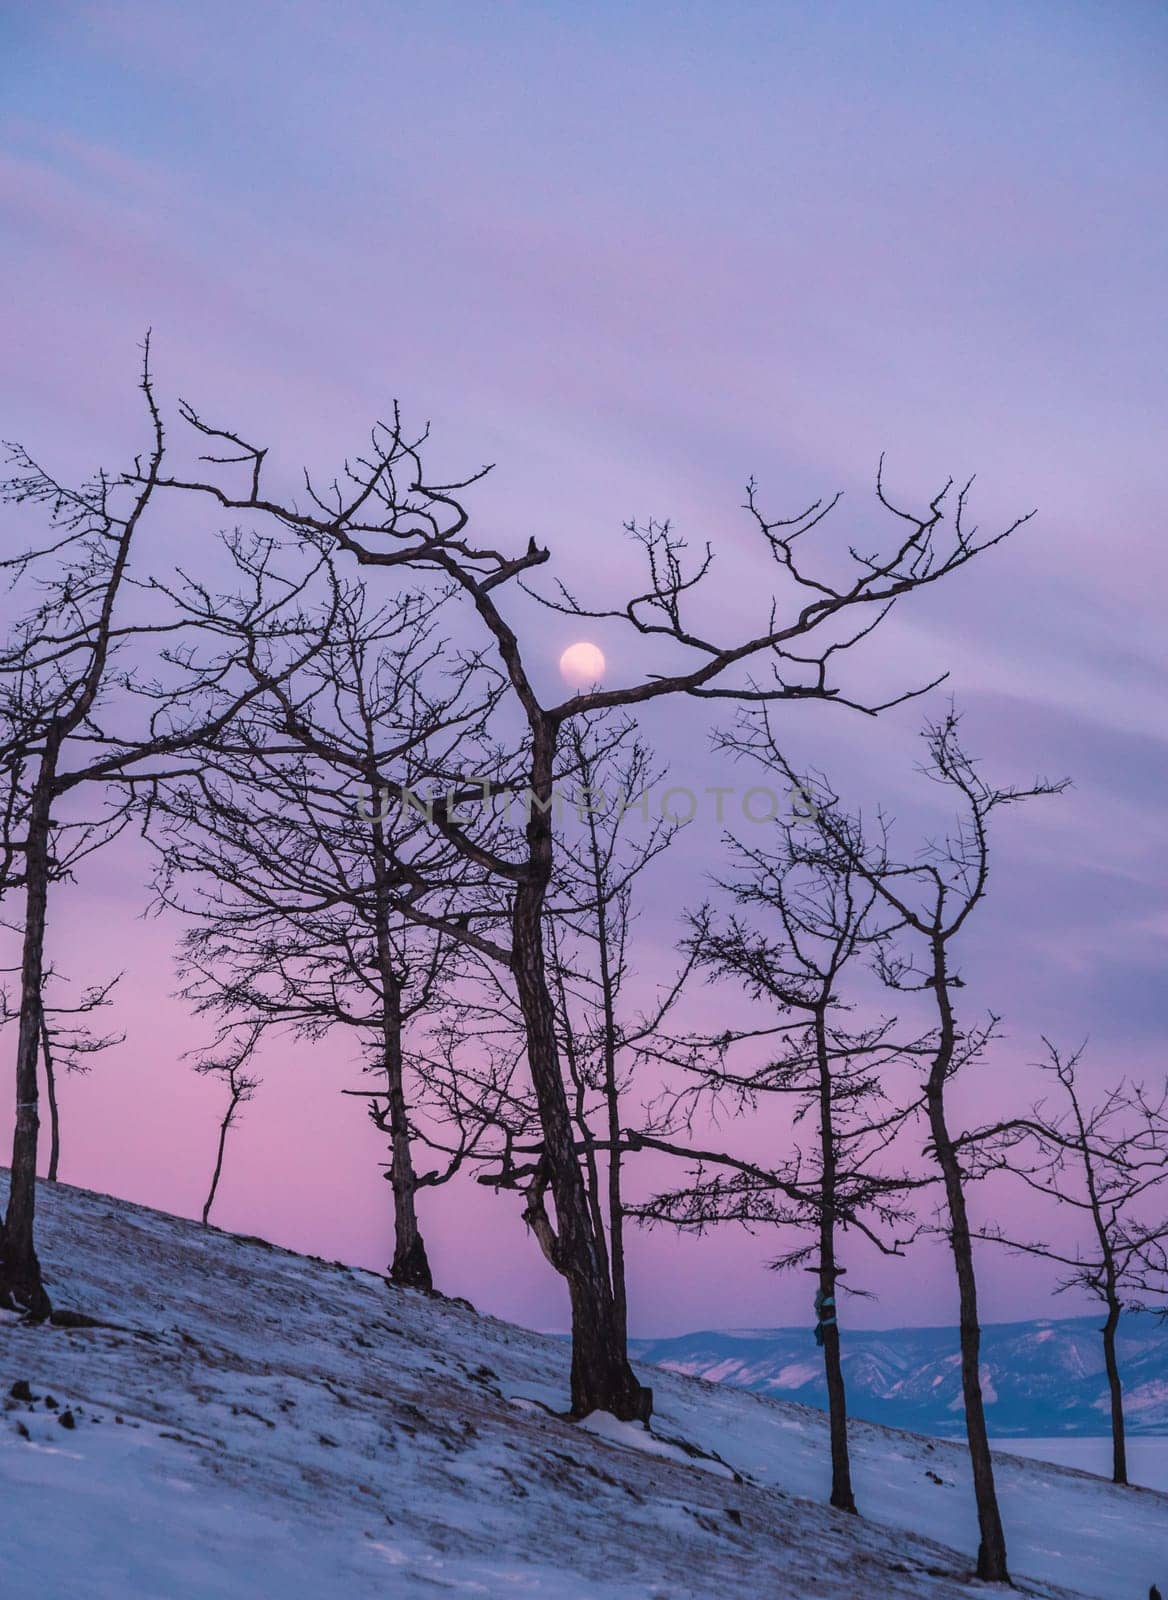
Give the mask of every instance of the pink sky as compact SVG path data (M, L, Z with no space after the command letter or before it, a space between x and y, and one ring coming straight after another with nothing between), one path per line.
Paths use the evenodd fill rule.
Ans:
M618 593L629 563L620 524L662 515L722 551L716 602L732 628L757 586L740 489L753 472L769 504L789 508L841 487L850 528L873 526L869 486L882 449L895 487L912 497L976 470L985 522L1037 505L1041 515L1015 544L899 616L869 656L879 680L902 684L949 666L977 748L1008 776L1071 773L1074 793L1002 831L999 881L966 957L979 1004L1004 1012L1009 1036L994 1074L1034 1058L1042 1030L1074 1044L1088 1032L1097 1079L1164 1072L1164 509L1167 19L1154 5L796 6L294 5L279 8L210 4L46 4L0 22L0 223L5 239L4 430L68 472L123 460L140 442L133 384L142 330L153 327L159 383L270 442L278 471L335 465L394 396L435 426L437 460L452 471L498 462L474 501L481 529L519 546L536 533L565 578ZM213 1145L216 1095L177 1059L200 1036L169 994L172 926L142 921L141 858L126 850L95 863L57 909L50 945L59 968L80 979L125 966L125 1046L64 1090L65 1178L187 1212L197 1209ZM233 1138L219 1221L332 1256L384 1263L388 1214L376 1136L338 1089L356 1079L337 1049L297 1047L264 1062L265 1086ZM769 1243L728 1234L696 1244L655 1235L636 1244L633 1309L638 1331L806 1320L805 1285L763 1273ZM459 1187L427 1205L427 1233L445 1287L542 1327L563 1325L562 1291L501 1201ZM794 722L801 752L859 790L906 807L917 718L907 709L877 728L814 709ZM872 1322L950 1320L948 1266L935 1249L907 1271L882 1273ZM667 971L678 914L717 857L710 833L687 845L681 891L654 908L645 976ZM991 1257L984 1267L989 1319L1049 1312L1045 1280L1031 1266ZM688 707L657 713L646 730L678 773L709 774ZM539 621L548 675L574 632ZM615 674L636 666L619 640L605 641Z

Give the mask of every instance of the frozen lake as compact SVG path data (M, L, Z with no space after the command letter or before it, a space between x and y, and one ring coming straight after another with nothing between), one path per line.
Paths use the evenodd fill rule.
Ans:
M1111 1470L1111 1441L1108 1437L1070 1438L999 1439L992 1442L995 1449L1075 1468L1109 1478ZM1130 1482L1168 1493L1168 1436L1137 1436L1127 1440L1128 1474Z

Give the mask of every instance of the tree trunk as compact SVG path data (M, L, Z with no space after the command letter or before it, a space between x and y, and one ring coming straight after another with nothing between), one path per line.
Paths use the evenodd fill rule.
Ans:
M42 1058L45 1078L46 1094L50 1112L50 1150L47 1174L48 1181L56 1182L58 1178L60 1146L59 1111L56 1090L55 1064L53 1059L51 1034L42 1004L42 1012L40 1030Z
M996 1492L980 1378L980 1333L973 1252L959 1160L945 1120L942 1075L939 1081L929 1081L928 1111L934 1149L943 1175L949 1218L949 1236L960 1296L960 1340L962 1385L968 1446L971 1460L980 1536L976 1577L987 1582L1009 1583L1005 1539Z
M846 1394L841 1358L840 1334L837 1322L833 1319L822 1327L825 1374L829 1405L829 1420L832 1472L830 1503L835 1508L853 1513L857 1511L850 1476ZM835 1273L829 1262L826 1268L821 1263L819 1278L821 1295L824 1299L833 1298Z
M50 821L53 769L50 755L46 754L30 802L26 843L26 911L21 966L20 1012L16 1064L16 1115L9 1193L0 1260L0 1304L23 1312L32 1320L43 1321L51 1314L51 1304L45 1291L34 1241L38 1139L38 1063L43 1001L43 960L50 867Z
M372 818L372 829L376 963L381 999L381 1059L386 1081L387 1102L384 1114L374 1113L374 1120L390 1136L390 1167L387 1175L393 1190L394 1222L394 1254L388 1270L391 1282L432 1294L433 1277L417 1215L418 1180L414 1164L404 1081L403 1016L404 981L391 936L392 897L389 884L388 857L389 847L382 814ZM374 788L377 773L370 774Z
M620 1140L619 1100L614 1080L610 1072L607 1091L608 1115L608 1185L611 1276L617 1332L622 1349L627 1351L628 1317Z
M1120 1318L1121 1305L1112 1292L1108 1298L1108 1315L1102 1331L1106 1370L1109 1388L1113 1454L1113 1480L1116 1484L1128 1485L1126 1450L1126 1438L1122 1388L1116 1349L1116 1334Z
M949 1132L945 1111L945 1087L953 1062L959 1034L952 1006L940 907L932 939L932 987L939 1015L939 1037L925 1092L933 1149L942 1173L949 1221L948 1233L959 1290L961 1369L967 1440L971 1462L980 1535L976 1577L987 1582L1009 1583L1005 1538L997 1497L980 1380L980 1335L974 1259L959 1155Z
M545 725L536 731L532 763L532 794L526 827L529 873L515 888L512 919L512 968L525 1026L530 1072L538 1106L543 1140L543 1163L555 1205L554 1230L542 1209L542 1190L535 1190L529 1198L528 1217L550 1262L567 1280L572 1314L571 1412L578 1417L602 1409L624 1420L649 1420L652 1392L640 1385L629 1363L611 1285L601 1253L576 1152L569 1104L559 1063L553 999L548 987L543 948L543 907L552 867L552 768L555 735Z
M1122 1390L1116 1346L1116 1337L1121 1311L1113 1231L1117 1218L1112 1208L1110 1216L1101 1195L1089 1136L1072 1079L1067 1085L1077 1125L1091 1214L1100 1248L1103 1267L1103 1295L1107 1308L1107 1316L1102 1331L1106 1373L1109 1387L1114 1483L1127 1485L1126 1435Z
M840 1336L835 1298L839 1275L835 1251L836 1153L833 1119L831 1070L823 1013L816 1013L815 1030L819 1076L818 1090L822 1176L822 1203L820 1213L819 1292L820 1319L828 1400L832 1473L831 1506L854 1514L857 1510L850 1475L846 1393L841 1357Z
M418 1183L413 1161L404 1084L404 1060L402 1036L402 987L386 959L382 974L383 996L383 1056L387 1085L387 1114L391 1143L391 1167L389 1175L394 1195L394 1255L388 1274L394 1283L428 1292L433 1291L433 1278L418 1220L416 1202Z
M617 1044L616 1001L610 957L606 891L594 813L590 810L588 815L594 890L597 909L597 934L604 1021L603 1057L608 1149L609 1264L618 1337L622 1348L627 1352L628 1311L624 1237L619 1079L617 1068ZM591 785L591 773L586 769L587 782Z
M574 1043L561 971L557 965L557 984L559 989L561 1011L564 1021L564 1056L575 1095L575 1121L580 1142L585 1185L594 1232L604 1271L612 1280L607 1248L607 1233L596 1144L587 1120L585 1099L586 1087L575 1052Z
M227 1111L221 1122L218 1137L216 1160L208 1193L202 1211L202 1226L208 1226L209 1217L217 1192L223 1167L226 1137L231 1124L238 1101L238 1097L233 1090Z

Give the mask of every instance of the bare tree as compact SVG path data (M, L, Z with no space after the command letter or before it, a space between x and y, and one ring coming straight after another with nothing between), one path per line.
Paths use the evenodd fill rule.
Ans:
M555 1000L560 1049L570 1085L585 1184L611 1284L617 1337L627 1353L628 1291L626 1276L624 1161L630 1147L621 1134L630 1120L624 1102L641 1069L656 1065L673 1047L662 1031L682 997L693 963L689 959L656 996L643 995L649 1009L632 1007L626 993L637 974L633 937L643 895L642 876L667 849L682 824L668 816L649 816L648 797L664 775L630 721L601 718L572 720L565 731L564 754L570 776L575 827L564 831L547 909L549 967Z
M442 600L407 592L379 611L336 580L325 614L329 635L318 654L266 691L226 730L200 770L155 785L148 806L163 853L158 898L190 920L183 946L184 995L201 1012L217 1015L226 1040L245 1029L279 1024L308 1039L339 1032L354 1039L383 1088L365 1089L374 1123L389 1138L394 1234L392 1281L429 1291L434 1283L417 1213L418 1191L453 1177L477 1143L478 1132L464 1115L455 1145L435 1170L418 1172L413 1147L427 1132L417 1113L434 1080L454 1070L429 1040L464 961L462 944L443 930L450 918L485 899L466 860L426 819L433 802L423 781L443 768L452 745L467 751L481 729L498 688L491 676L450 649L436 630ZM390 772L403 799L391 801L382 782ZM433 1103L446 1112L449 1099L438 1092Z
M1168 1180L1168 1088L1151 1098L1142 1087L1123 1079L1096 1105L1085 1104L1078 1076L1082 1049L1066 1056L1046 1039L1047 1058L1042 1066L1058 1086L1058 1101L1052 1106L1044 1097L1027 1116L978 1131L975 1141L988 1169L1010 1171L1034 1191L1081 1216L1091 1240L1063 1250L1053 1244L1016 1239L994 1224L981 1234L1018 1251L1056 1263L1067 1270L1056 1291L1083 1290L1104 1305L1107 1314L1101 1332L1109 1391L1114 1483L1128 1483L1123 1395L1116 1336L1124 1306L1137 1306L1148 1293L1168 1293L1168 1218L1148 1216L1147 1207Z
M42 999L40 1033L40 1052L50 1116L50 1145L46 1176L52 1183L58 1180L60 1157L60 1114L57 1088L59 1068L70 1074L88 1074L91 1069L91 1057L124 1042L125 1034L117 1032L100 1034L93 1031L86 1019L113 1004L111 995L123 974L119 974L106 982L89 986L83 991L75 1005L52 1004ZM6 991L0 991L0 1025L19 1020L19 1008L13 1008ZM43 975L46 992L50 991L55 983L65 981L49 966Z
M933 1012L934 1023L925 1065L924 1099L930 1135L929 1151L937 1163L944 1192L944 1230L950 1245L959 1293L962 1390L980 1533L977 1574L983 1581L1008 1582L1006 1544L999 1511L980 1380L980 1332L973 1241L966 1194L971 1136L951 1129L947 1090L955 1075L982 1060L994 1038L998 1018L964 1025L958 1012L958 994L964 983L956 964L956 952L967 923L987 894L990 858L990 823L1000 809L1027 799L1058 793L1067 785L1039 780L1030 786L999 788L986 781L961 745L958 716L951 710L941 721L925 723L924 736L928 757L922 773L951 793L961 810L956 826L943 839L927 842L911 860L891 858L886 818L880 813L873 838L866 837L861 820L845 813L827 784L815 784L817 824L828 850L843 857L858 880L867 884L888 915L878 963L884 980L895 992L921 994ZM781 749L765 712L736 743L784 772L794 786L802 782Z
M223 509L272 516L284 527L330 540L365 568L412 566L445 574L469 604L491 643L525 733L524 787L530 802L520 851L505 855L481 845L445 811L435 818L443 833L501 880L511 894L510 946L494 948L514 982L527 1036L527 1059L542 1126L542 1163L529 1188L526 1216L549 1262L565 1278L572 1310L572 1413L604 1409L624 1418L647 1417L650 1402L622 1350L616 1306L578 1156L570 1100L558 1046L554 999L547 969L545 906L554 871L553 789L560 738L573 719L606 708L631 707L682 694L769 702L817 698L874 713L907 697L903 693L878 703L849 696L831 677L846 652L870 635L897 599L952 574L1007 537L1026 517L986 537L969 525L968 490L948 483L917 513L892 503L878 474L877 495L895 530L883 552L852 546L833 563L825 554L817 570L803 557L811 536L839 501L817 502L793 518L768 520L749 485L746 505L779 589L757 625L718 639L693 616L695 593L711 570L712 550L687 565L685 545L666 523L630 528L647 559L646 587L616 605L586 606L562 585L546 603L561 614L622 624L684 664L617 688L592 690L550 707L542 702L501 593L549 558L533 538L518 556L471 544L465 535L470 516L458 496L483 473L454 484L429 482L421 458L422 441L405 436L398 416L373 432L370 450L325 491L306 478L305 505L272 497L265 485L266 451L233 431L212 426L187 406L185 418L232 465L224 475L167 479L175 490L208 495ZM771 668L767 681L735 674L753 664ZM511 765L500 778L515 783Z
M778 823L775 844L749 845L727 836L734 870L719 886L736 909L727 917L706 906L691 917L690 952L711 981L734 980L768 1015L758 1027L726 1031L688 1065L696 1084L676 1094L669 1116L685 1103L687 1126L705 1101L737 1118L777 1099L793 1107L793 1147L781 1162L740 1162L728 1154L707 1152L692 1181L655 1197L638 1215L698 1231L727 1220L753 1227L768 1224L812 1234L777 1257L777 1269L802 1267L816 1275L816 1338L823 1351L832 1460L831 1505L854 1513L838 1303L846 1268L840 1262L840 1234L856 1230L885 1254L900 1254L914 1232L904 1196L916 1181L880 1162L920 1100L918 1095L897 1106L884 1085L896 1065L915 1064L921 1043L897 1041L895 1018L860 1027L849 1020L855 1005L845 986L852 970L876 954L884 938L875 892L843 853L802 842L799 818ZM765 1044L769 1055L757 1064L739 1064L744 1043L753 1053ZM814 1129L810 1150L802 1147L798 1136L805 1119Z
M35 1192L39 1123L38 1059L42 1045L46 926L51 887L117 834L132 815L132 785L141 775L192 755L206 736L225 725L256 691L252 674L233 690L234 673L247 649L234 625L243 617L290 612L293 633L298 584L280 585L269 602L268 547L228 541L239 577L252 589L225 596L182 574L163 578L164 562L156 552L154 572L140 559L146 514L159 485L165 449L163 427L152 389L147 351L141 381L151 432L150 454L120 480L101 474L78 489L59 482L19 446L9 449L14 473L0 488L5 499L28 503L47 514L51 529L38 545L0 563L0 570L39 596L0 650L0 763L4 792L6 887L24 889L16 1055L16 1117L8 1205L0 1240L0 1303L41 1321L52 1313L34 1246Z
M264 1030L264 1024L260 1022L240 1028L225 1050L205 1056L196 1063L195 1070L201 1075L219 1077L228 1091L227 1104L219 1125L215 1160L208 1192L201 1213L202 1225L207 1227L222 1175L227 1135L237 1119L239 1107L249 1102L263 1079L247 1070L257 1044Z

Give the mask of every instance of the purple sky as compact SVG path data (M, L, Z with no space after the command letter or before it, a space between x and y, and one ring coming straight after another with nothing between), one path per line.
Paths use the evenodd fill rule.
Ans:
M41 5L0 21L0 196L6 284L4 429L67 472L124 459L140 440L133 385L142 330L153 326L158 384L270 443L278 472L335 465L394 396L435 427L435 460L452 472L499 463L473 501L482 530L519 546L536 533L564 577L617 595L630 561L620 524L655 514L720 547L716 600L726 630L756 615L760 568L739 507L743 480L756 474L767 506L787 510L842 487L849 529L874 528L870 486L881 449L895 490L912 499L976 470L984 524L1038 505L1041 514L1017 541L898 616L867 656L876 680L902 686L949 667L975 746L1006 777L1071 773L1076 790L1002 829L994 895L968 945L969 995L1005 1014L1008 1039L972 1096L1015 1078L1044 1030L1071 1044L1089 1033L1095 1078L1163 1073L1164 851L1164 442L1168 17L1152 3L697 5L154 4ZM57 966L78 979L127 965L124 1048L64 1090L65 1178L188 1212L197 1208L212 1148L216 1097L176 1059L199 1035L169 999L171 927L139 921L141 859L128 851L101 858L59 904L50 942ZM233 1140L219 1221L332 1256L383 1263L387 1209L377 1139L339 1087L357 1080L336 1051L299 1046L266 1059L264 1088ZM633 1299L637 1331L806 1320L805 1285L763 1273L767 1243L725 1234L715 1242L639 1241ZM428 1206L428 1235L445 1287L520 1320L562 1326L561 1288L500 1200L452 1189ZM878 726L812 707L791 721L798 750L861 795L908 807L917 716L908 708ZM866 1322L941 1321L954 1315L947 1265L935 1247L908 1269L876 1273L882 1298L857 1314ZM677 914L718 858L715 831L694 832L647 929L646 977L665 975ZM985 1261L986 1317L1047 1313L1047 1282L1031 1263ZM683 706L646 727L680 781L714 772ZM558 651L581 631L539 621L550 690ZM616 676L635 667L620 640L604 639Z

